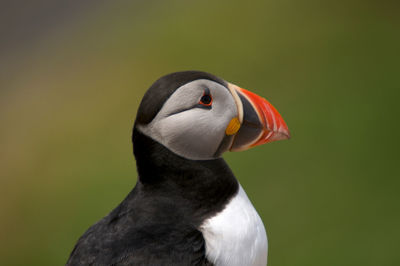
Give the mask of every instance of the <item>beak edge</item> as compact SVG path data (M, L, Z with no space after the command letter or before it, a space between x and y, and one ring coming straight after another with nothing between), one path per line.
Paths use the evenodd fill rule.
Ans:
M290 133L288 128L285 122L282 117L273 105L263 98L254 93L249 91L242 88L237 87L237 91L244 96L250 102L254 109L257 113L260 121L263 127L263 130L258 138L254 142L250 144L248 148L271 142L281 140L290 139Z

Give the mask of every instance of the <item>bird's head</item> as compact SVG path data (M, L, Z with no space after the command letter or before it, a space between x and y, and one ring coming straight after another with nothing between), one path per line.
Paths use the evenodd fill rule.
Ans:
M218 158L226 151L235 151L244 150L262 144L278 140L290 138L288 127L276 109L265 99L253 93L221 79L211 74L198 71L185 71L169 74L162 77L151 86L142 99L136 118L135 129L161 144L174 153L187 159L196 160L206 160Z

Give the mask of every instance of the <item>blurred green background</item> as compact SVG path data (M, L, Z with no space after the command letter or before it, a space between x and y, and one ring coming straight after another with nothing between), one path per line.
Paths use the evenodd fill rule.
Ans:
M131 129L139 102L146 89L159 77L170 72L193 69L207 71L262 95L275 105L285 119L292 133L292 140L273 143L240 153L228 153L225 157L263 219L269 238L269 266L374 265L400 265L399 124L398 100L400 95L400 1L316 1L310 0L236 1L77 1L0 1L0 174L0 265L63 265L79 236L92 224L112 210L136 183L136 172L130 140Z

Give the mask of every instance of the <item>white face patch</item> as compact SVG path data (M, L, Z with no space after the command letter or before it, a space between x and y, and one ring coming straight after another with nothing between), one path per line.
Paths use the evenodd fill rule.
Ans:
M206 220L204 222L200 228L206 243L206 258L217 266L266 266L267 262L267 257L268 247L267 238L264 226L261 219L248 198L241 185L238 192L231 200L221 212Z
M139 130L143 133L157 141L175 153L186 158L196 160L205 160L215 158L215 154L225 136L225 130L232 118L237 117L238 113L237 107L234 99L229 90L219 83L205 79L200 79L188 83L177 89L164 104L163 106L152 122L147 125L139 125ZM199 104L201 98L207 90L212 98L212 103L211 108L202 108Z

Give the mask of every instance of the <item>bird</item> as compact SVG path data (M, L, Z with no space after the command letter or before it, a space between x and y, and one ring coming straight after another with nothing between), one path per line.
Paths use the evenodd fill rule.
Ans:
M279 112L265 99L258 95L214 75L203 71L180 71L163 76L153 83L145 93L137 111L132 133L133 152L135 157L138 176L135 186L122 202L106 216L89 228L78 240L71 253L66 265L168 265L263 266L267 265L268 244L266 232L263 222L240 184L227 164L222 157L223 153L230 151L242 151L266 143L290 138L289 129Z

